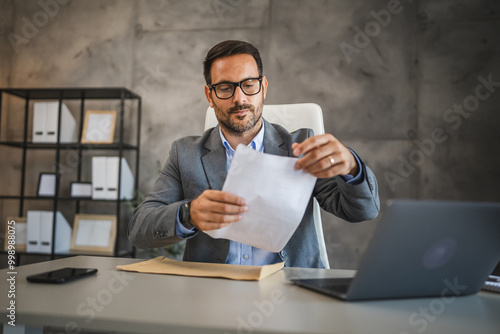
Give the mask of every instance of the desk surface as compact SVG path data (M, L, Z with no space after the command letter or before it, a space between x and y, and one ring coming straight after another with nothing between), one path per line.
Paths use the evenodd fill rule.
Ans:
M142 261L137 259L80 256L18 267L16 278L16 323L34 327L51 326L66 328L66 333L79 333L78 329L110 330L121 333L327 333L468 333L498 333L500 326L500 295L485 292L444 301L439 298L434 298L357 302L342 302L293 285L287 279L295 277L348 277L354 275L353 271L337 270L287 268L261 281L236 281L224 279L186 277L123 272L114 270L116 265ZM26 281L27 275L67 266L99 268L97 275L63 285L34 284ZM8 270L1 270L0 275L0 314L5 324L8 304Z

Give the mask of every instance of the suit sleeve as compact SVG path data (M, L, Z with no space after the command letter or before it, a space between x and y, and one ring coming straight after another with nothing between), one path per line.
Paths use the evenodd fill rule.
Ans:
M380 211L380 204L377 179L371 169L366 165L358 154L353 151L359 160L362 173L360 179L355 182L349 182L341 176L325 179L318 179L313 192L313 196L317 199L319 204L324 210L350 222L358 222L375 219ZM307 137L313 136L312 130L308 130Z
M359 222L374 219L378 215L380 208L377 179L374 174L357 153L355 153L359 160L362 173L358 179L353 182L349 182L341 176L323 179L317 179L313 192L313 195L324 210L335 215L340 218L350 222ZM314 135L314 132L310 129L300 129L291 133L291 143L296 142L301 142ZM293 156L293 152L290 149L289 156Z
M342 177L335 177L327 179L318 179L314 191L314 195L323 209L349 222L358 222L375 219L380 211L380 206L377 181L375 176L369 167L360 159L362 166L362 179L358 182L348 184Z
M137 248L155 248L167 246L178 242L182 240L176 233L176 222L178 209L184 199L183 190L179 171L178 156L178 152L176 142L174 142L167 161L152 191L140 205L135 210L129 225L128 232L129 241Z

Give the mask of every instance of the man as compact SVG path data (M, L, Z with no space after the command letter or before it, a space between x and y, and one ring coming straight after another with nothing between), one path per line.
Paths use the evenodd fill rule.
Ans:
M313 219L312 196L298 229L280 253L273 253L234 241L212 238L202 231L218 229L238 221L248 209L244 199L221 190L237 145L242 144L262 152L279 155L300 157L295 165L295 169L302 169L318 178L313 193L323 209L351 222L374 219L380 210L376 178L368 167L351 151L330 134L314 136L311 130L303 129L290 133L280 126L268 123L261 117L268 84L262 69L262 63L258 50L251 44L240 41L225 41L213 47L208 53L204 63L205 93L210 106L214 108L219 125L206 131L202 136L185 137L174 142L168 159L151 193L135 211L129 227L129 239L137 248L153 248L166 246L187 239L183 260L253 265L262 265L285 261L285 266L308 267L322 267Z

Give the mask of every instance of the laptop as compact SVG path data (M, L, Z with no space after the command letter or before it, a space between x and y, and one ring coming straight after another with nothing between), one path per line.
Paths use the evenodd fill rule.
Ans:
M460 296L474 294L479 291L500 260L500 203L408 200L389 200L386 209L379 221L375 232L361 260L355 278L339 278L291 279L292 283L346 301L400 298Z

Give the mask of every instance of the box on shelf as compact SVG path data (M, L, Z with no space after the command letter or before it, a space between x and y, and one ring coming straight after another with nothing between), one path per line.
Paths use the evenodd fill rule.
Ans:
M41 211L33 210L27 212L27 253L39 253L50 254L52 247L53 221L54 215L54 211ZM55 229L56 227L54 253L67 253L69 252L72 233L72 229L71 227L63 215L58 211L56 214Z
M33 134L32 143L56 143L58 134L57 132L58 126L59 102L35 102L33 112ZM61 107L61 127L60 142L64 143L77 142L77 125L73 116L66 105L63 103Z
M118 199L118 195L119 157L112 157L99 156L95 157L92 157L92 199ZM120 199L132 199L134 190L134 177L130 168L125 158L122 157L121 162L120 196Z

